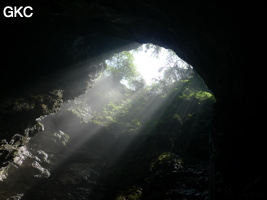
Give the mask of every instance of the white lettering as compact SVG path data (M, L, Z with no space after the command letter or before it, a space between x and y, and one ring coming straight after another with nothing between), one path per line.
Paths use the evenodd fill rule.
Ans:
M17 15L18 13L20 17L24 17L23 16L20 12L20 11L23 7L22 6L17 9L15 5L14 10L14 17L18 16Z
M25 17L27 18L32 17L33 13L33 8L31 6L27 6L25 7L21 6L17 8L15 5L14 8L10 6L6 6L3 11L4 16L8 18L13 17ZM28 11L29 10L31 11Z
M13 17L13 8L9 6L6 6L3 11L4 16L8 18L11 17Z
M24 16L28 18L31 17L32 17L33 13L32 11L28 16L26 13L26 9L34 10L33 9L31 6L26 6L23 11Z

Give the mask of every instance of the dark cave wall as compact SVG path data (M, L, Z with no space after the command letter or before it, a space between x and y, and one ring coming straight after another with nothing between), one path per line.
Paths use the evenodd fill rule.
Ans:
M73 98L83 92L87 84L88 73L92 75L91 81L103 66L98 65L97 61L104 59L115 49L129 48L132 42L144 43L149 42L174 50L179 56L193 66L196 71L200 74L217 99L214 109L213 132L213 150L212 163L214 167L213 180L217 199L234 198L238 199L245 195L260 198L262 191L260 186L264 183L264 170L266 166L263 162L264 143L263 136L267 132L264 124L266 117L262 117L264 98L258 98L258 92L264 91L264 76L261 72L261 53L257 50L259 44L263 44L261 26L257 25L262 19L261 5L256 4L211 3L207 1L126 1L84 1L80 0L44 1L40 2L26 0L22 1L1 1L1 9L8 5L31 5L34 9L34 16L30 18L1 18L1 49L1 101L0 105L1 117L1 138L10 138L17 133L23 134L24 129L33 126L36 117L56 111L62 101ZM253 193L255 187L259 189L258 194ZM54 92L63 90L62 96Z

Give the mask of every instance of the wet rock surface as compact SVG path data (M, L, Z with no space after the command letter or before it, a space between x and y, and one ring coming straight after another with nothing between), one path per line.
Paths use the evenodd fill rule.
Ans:
M58 165L58 169L52 171L49 179L44 180L31 189L22 199L38 199L42 200L49 199L56 199L60 200L67 199L72 200L81 199L95 199L94 196L95 195L92 191L97 184L97 181L100 175L101 170L106 163L103 158L98 158L98 160L93 160L91 156L84 155L82 158L84 162L80 163L65 162L59 166ZM74 154L73 156L78 157Z
M79 141L75 136L75 132L70 132L71 137L65 132L55 129L56 125L45 131L41 132L24 146L20 148L18 153L17 162L10 164L8 174L4 181L0 182L1 191L0 194L0 199L6 200L9 199L38 199L42 200L53 199L92 199L95 195L92 191L96 184L102 169L109 161L108 155L104 155L101 151L108 147L105 136L109 137L109 141L112 145L112 137L103 132L99 132L93 140L94 132L90 132L91 127L87 125L84 126L90 131L82 132L78 131L79 127L76 128ZM89 143L88 134L92 140ZM48 125L44 119L44 126ZM82 138L80 134L85 134ZM102 145L104 140L105 146ZM74 125L79 126L79 123ZM100 129L103 127L96 127Z
M151 176L147 180L147 191L143 191L148 194L144 194L145 199L172 199L170 200L179 199L208 199L209 195L208 188L208 173L209 167L207 162L199 160L190 160L186 163L182 163L178 156L174 154L170 153L168 154L162 154L158 159L153 165L151 169Z
M96 65L83 69L83 64L93 63L94 58L119 47L129 44L129 41L150 42L173 49L179 57L192 64L205 81L216 97L217 101L215 106L212 137L214 142L213 163L216 169L214 174L216 199L261 199L266 198L266 192L263 186L266 182L265 144L266 123L265 108L266 99L262 96L265 89L265 75L263 71L265 52L261 50L267 41L264 32L265 7L258 2L240 3L227 2L221 3L203 1L127 1L92 1L76 0L46 1L40 2L28 0L12 1L1 1L1 10L8 5L30 5L34 7L34 17L30 19L26 18L19 18L7 19L2 16L1 20L2 68L0 82L1 92L0 97L0 121L1 141L6 140L2 148L0 158L1 173L5 173L6 165L15 156L7 156L10 152L5 145L10 143L14 135L19 134L24 136L25 129L34 127L35 119L54 110L49 108L56 108L61 104L60 98L49 93L55 90L64 90L63 99L70 99L74 96L82 93L87 85L88 73L94 77ZM46 98L32 98L39 95ZM41 103L42 99L49 102Z
M81 200L89 199L96 200L145 199L167 199L174 200L182 198L187 199L206 199L208 196L208 173L209 167L207 161L193 158L194 153L188 151L190 155L186 161L177 153L184 148L179 144L187 140L177 136L180 142L175 145L169 145L175 141L170 139L173 133L169 132L170 135L163 141L161 136L152 136L142 140L141 134L138 138L133 138L124 136L118 137L99 125L80 123L80 119L70 112L67 111L43 118L40 122L45 126L44 130L31 139L21 151L21 156L25 157L16 166L12 164L9 170L10 176L7 176L4 182L0 182L1 186L0 199L7 200L15 199L20 200L28 200L32 199L41 200ZM205 127L200 134L194 133L196 137L203 138L203 134L207 134Z

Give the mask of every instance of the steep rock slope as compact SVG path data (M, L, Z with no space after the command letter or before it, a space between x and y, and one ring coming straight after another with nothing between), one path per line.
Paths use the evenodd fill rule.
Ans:
M265 42L262 29L263 25L263 7L256 2L236 4L224 2L223 4L206 1L139 1L135 0L127 1L90 1L78 0L44 1L40 2L28 0L15 1L1 1L1 9L8 5L12 6L29 5L34 8L33 18L1 18L1 58L1 74L0 81L1 85L0 120L2 145L1 154L1 168L12 161L12 156L4 145L9 144L24 145L24 141L14 135L33 136L40 128L35 121L37 117L56 111L61 102L82 93L86 87L89 73L92 81L103 66L99 66L97 60L102 59L112 51L122 49L134 42L150 42L164 47L173 49L179 56L193 66L202 77L217 99L212 136L214 149L212 159L213 172L211 178L211 193L219 199L260 199L265 197L263 186L266 182L265 175L266 164L263 160L264 156L264 136L266 132L265 119L264 97L260 97L264 90L264 73L262 73L263 56L258 47Z

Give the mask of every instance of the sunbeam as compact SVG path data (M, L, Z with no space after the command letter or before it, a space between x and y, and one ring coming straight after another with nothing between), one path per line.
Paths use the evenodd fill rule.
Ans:
M106 65L106 70L98 73L99 74L93 85L90 83L87 91L74 99L63 103L61 110L54 114L42 118L38 121L46 128L30 140L26 147L30 154L23 163L33 162L32 166L40 172L34 174L35 177L43 178L54 177L67 192L69 183L74 188L78 189L78 185L91 189L86 192L86 197L92 195L92 191L97 191L102 183L105 187L105 196L120 188L125 184L129 186L141 181L146 177L143 173L154 166L153 162L162 154L179 158L179 164L188 157L197 155L201 159L206 159L208 154L205 149L200 151L193 149L198 145L196 131L202 130L203 122L211 117L205 110L208 104L208 111L215 98L210 94L203 81L193 70L192 66L186 63L176 56L174 52L151 44L146 44L133 51L117 53L104 63L96 65ZM50 179L44 180L32 180L30 192L25 192L25 198L34 198L34 191L39 191L39 182L46 185L45 187L50 188L52 196L56 190L49 185ZM105 184L114 179L118 181L110 185ZM205 144L205 139L199 139Z

